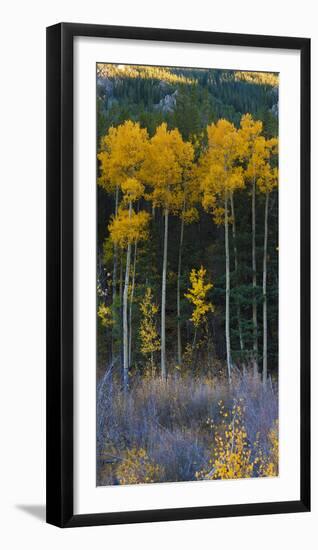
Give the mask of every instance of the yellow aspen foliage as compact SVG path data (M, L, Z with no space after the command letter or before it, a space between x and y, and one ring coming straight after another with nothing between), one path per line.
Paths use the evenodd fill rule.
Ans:
M144 187L142 183L135 178L128 178L122 181L120 186L123 193L123 199L125 203L135 202L142 197L144 191Z
M272 167L271 162L272 157L277 156L278 148L278 139L273 138L269 140L266 140L265 145L264 161L259 171L258 178L256 182L259 190L262 194L271 193L278 185L278 169L276 166Z
M183 178L187 177L191 168L194 154L192 144L183 141L180 133L177 129L171 130L167 130L167 124L163 123L157 129L155 135L151 138L146 160L141 171L141 176L144 182L151 186L151 191L147 194L147 198L153 202L153 206L167 208L169 211L176 212L181 209L183 202L183 191L182 184Z
M156 325L155 319L158 312L158 307L153 301L153 297L152 293L151 288L147 287L145 295L140 305L140 310L142 314L142 318L140 326L139 333L141 343L140 350L142 354L148 357L152 355L155 351L160 351L160 340Z
M222 225L224 224L225 216L225 208L222 206L214 206L213 209L213 219L215 224L218 225Z
M120 79L142 79L151 80L173 84L197 84L197 79L193 78L190 78L180 74L175 74L168 68L156 66L130 65L115 65L113 64L97 63L97 75L99 78Z
M137 213L132 209L130 212L127 208L120 207L117 216L112 218L108 228L112 241L121 248L125 248L127 245L137 241L146 240L148 236L148 226L150 215L144 211L140 211Z
M263 127L262 121L255 121L249 113L242 116L240 126L238 133L241 139L242 145L241 154L246 163L246 167L244 175L247 180L253 180L261 173L264 168L266 160L269 158L271 148L274 149L277 144L277 139L270 140L266 140L264 136L261 135Z
M101 176L97 182L109 192L113 192L117 186L122 184L128 178L137 178L141 168L142 164L146 157L148 148L148 134L146 129L142 129L139 124L129 120L116 127L111 127L106 135L101 140L101 145L99 154L97 155L100 162L100 170Z
M278 476L279 470L279 438L278 421L277 419L268 434L269 452L268 454L265 454L260 447L258 442L256 442L257 455L255 461L258 466L258 475L261 477L274 477Z
M119 466L117 467L116 474L118 480L121 485L133 484L152 483L162 481L164 470L162 466L153 462L149 457L145 449L141 448L134 448L126 451Z
M263 168L259 178L257 180L257 186L260 192L264 194L269 193L278 186L278 167L271 168L270 164L266 163Z
M245 175L248 180L251 180L256 177L260 174L264 167L266 160L267 155L266 140L263 136L260 136L255 139L253 146L253 149L246 168Z
M184 175L182 184L183 202L182 210L180 216L183 222L187 225L199 220L199 212L197 207L201 201L201 197L200 180L199 182L200 175L196 165L194 163L190 167L190 164Z
M206 270L201 266L198 270L192 269L190 276L191 287L189 288L187 293L185 293L185 297L191 302L193 306L193 310L192 314L191 319L195 327L199 327L206 319L207 313L214 310L214 306L209 302L207 300L207 294L209 290L213 287L212 283L205 283Z
M236 129L234 125L227 120L221 119L216 124L212 124L207 127L208 143L208 148L202 156L200 160L201 188L203 195L202 204L205 210L217 211L218 206L216 198L220 197L223 201L225 196L244 186L243 170L241 166L237 166L238 159L243 155L245 148L242 137ZM220 219L217 214L215 219Z
M261 135L263 128L263 123L259 120L255 121L251 114L247 113L242 116L240 123L240 128L239 132L242 137L244 143L245 143L247 153L249 148L253 148L253 144L257 138Z
M214 431L214 436L212 453L209 462L208 467L196 473L196 478L200 480L205 479L233 479L257 477L272 477L278 475L279 452L278 435L278 422L276 421L268 434L268 439L270 446L269 452L266 454L259 444L259 438L258 436L253 446L249 440L244 422L245 407L242 399L234 403L230 411L226 410L223 401L219 401L219 410L221 421L216 427L213 422L207 422Z
M98 310L97 314L101 321L102 326L106 327L110 327L112 326L114 322L112 318L112 313L111 308L107 306L104 304L100 304L98 308Z
M211 211L215 218L215 222L219 224L223 222L223 211L219 209L224 207L225 255L226 290L225 295L226 300L225 307L225 332L227 367L229 382L231 383L232 360L231 353L230 308L230 294L231 290L230 283L230 270L229 221L228 204L235 191L244 187L243 167L237 164L245 154L246 144L241 134L231 122L221 118L216 124L212 124L207 127L208 147L200 159L201 187L203 193L202 206L207 211Z
M230 413L224 409L223 401L219 401L220 415L222 419L220 426L216 428L214 435L214 446L208 469L196 473L197 479L227 479L248 478L253 476L253 471L254 465L251 459L252 451L247 438L247 433L243 423L243 407L241 402L235 403Z
M269 458L267 462L266 468L264 468L263 473L264 476L267 477L277 476L279 472L279 438L278 421L277 419L269 434L269 439L271 447L270 448L270 453Z
M279 75L276 73L262 72L252 71L254 72L242 71L236 71L235 74L235 80L241 80L255 84L270 86L274 87L278 87L279 83Z
M196 207L189 207L185 209L182 214L182 219L183 219L185 224L189 224L193 222L198 221L199 217L199 213Z

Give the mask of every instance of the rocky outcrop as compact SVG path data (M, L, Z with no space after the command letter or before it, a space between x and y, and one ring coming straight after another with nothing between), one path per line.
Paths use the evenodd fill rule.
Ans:
M172 94L168 94L163 97L154 107L164 113L166 113L173 112L176 105L178 91L176 89Z

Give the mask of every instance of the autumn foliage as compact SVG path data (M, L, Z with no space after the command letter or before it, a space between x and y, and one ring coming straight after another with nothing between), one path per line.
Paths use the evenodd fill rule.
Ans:
M98 484L132 484L187 480L194 481L276 476L279 472L278 404L278 143L274 110L264 112L259 108L260 118L243 110L238 117L230 116L232 105L224 106L220 117L211 112L211 88L229 83L228 102L236 89L253 89L253 97L264 98L265 106L274 96L279 76L262 73L224 72L190 72L163 68L97 64L97 79L103 91L98 99L103 108L98 138L97 310L98 394ZM128 107L136 96L153 94L152 85L161 97L150 110L147 102L120 111L120 94L125 94ZM115 115L121 120L115 124L110 122ZM215 100L215 110L221 105Z

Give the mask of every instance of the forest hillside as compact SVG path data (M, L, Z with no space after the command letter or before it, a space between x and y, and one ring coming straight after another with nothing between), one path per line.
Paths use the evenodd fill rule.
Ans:
M97 64L97 167L98 177L97 278L97 376L98 388L97 471L99 484L135 483L276 475L278 466L277 382L278 378L278 74L219 70Z

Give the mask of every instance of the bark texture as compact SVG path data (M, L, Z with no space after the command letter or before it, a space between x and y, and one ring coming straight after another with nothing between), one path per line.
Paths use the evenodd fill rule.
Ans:
M125 277L123 297L123 374L124 390L127 391L129 384L129 365L128 342L128 297L129 281L131 258L131 243L128 243L127 247ZM129 209L129 217L131 216L132 206L130 202Z
M182 361L182 351L181 328L181 315L180 292L181 271L182 261L182 248L183 244L184 226L184 220L182 215L181 221L180 236L179 250L178 261L177 288L177 335L178 357L178 363L181 367Z
M228 197L226 192L224 204L225 212L225 245L226 267L226 308L225 315L226 319L225 324L226 346L226 351L227 367L229 383L231 383L231 368L232 364L231 357L230 329L230 263L229 242L228 219Z
M164 213L164 243L163 258L162 281L162 288L161 311L161 376L164 381L167 376L166 361L166 332L165 325L166 303L166 285L167 263L168 234L168 226L169 212L167 208L165 208Z
M269 192L266 193L265 206L264 233L264 241L263 264L263 365L262 376L263 384L265 385L267 381L267 350L268 346L267 337L268 339L267 330L267 258L268 236L268 214L269 196Z
M256 190L256 184L255 177L253 181L252 192L252 275L253 297L252 312L253 334L253 373L255 377L258 375L258 333L257 310L257 301L256 296L257 286L256 263L256 214L255 210Z

